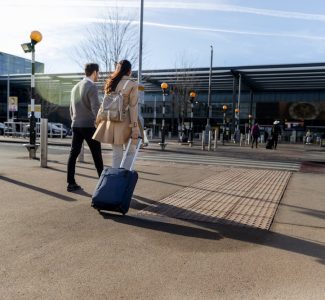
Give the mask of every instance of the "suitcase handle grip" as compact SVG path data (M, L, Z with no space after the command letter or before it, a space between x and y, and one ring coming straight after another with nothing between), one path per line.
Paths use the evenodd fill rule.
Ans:
M142 137L138 137L137 145L136 146L136 150L130 167L130 171L132 171L135 163L135 161L137 157L140 147L142 143ZM120 168L123 168L125 163L126 158L131 146L132 140L131 138L130 138L127 145L126 149L123 155L122 162L121 160Z

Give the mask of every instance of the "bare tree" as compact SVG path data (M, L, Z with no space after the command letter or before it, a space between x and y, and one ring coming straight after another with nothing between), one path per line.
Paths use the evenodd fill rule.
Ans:
M76 56L76 61L80 66L86 61L90 61L97 62L100 66L100 70L107 72L114 70L116 63L122 59L128 59L133 65L137 62L138 56L138 29L134 20L129 14L125 14L121 8L116 7L112 9L108 9L97 21L86 28L86 35L79 45L75 48Z
M189 104L189 93L193 90L194 80L193 69L194 71L194 64L188 57L185 53L179 55L175 64L176 65L175 70L175 80L172 86L172 90L173 96L172 98L174 102L173 105L178 107L178 124L184 127L184 120L187 116Z

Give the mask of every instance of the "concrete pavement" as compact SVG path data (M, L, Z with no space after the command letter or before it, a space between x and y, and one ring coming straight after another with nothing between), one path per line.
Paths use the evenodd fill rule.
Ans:
M125 217L104 213L100 214L90 207L90 197L97 180L90 156L86 154L86 163L78 164L77 179L85 190L77 194L66 192L65 175L67 151L49 153L49 169L40 169L38 161L28 160L26 150L16 145L2 144L0 146L0 243L0 299L311 299L323 299L325 292L325 195L325 174L297 172L293 173L282 199L270 231L252 230L217 224L176 220L166 217L140 216L139 211L182 189L218 172L218 166L181 164L169 162L138 161L137 168L140 177L129 214ZM303 152L304 160L321 160L323 153L298 149L294 151L291 160L298 161ZM249 149L238 151L229 147L224 155L250 155ZM279 148L278 159L290 156L290 151ZM253 154L262 158L266 155L262 150ZM105 164L110 164L110 155L104 155ZM177 152L177 146L171 146L169 150Z

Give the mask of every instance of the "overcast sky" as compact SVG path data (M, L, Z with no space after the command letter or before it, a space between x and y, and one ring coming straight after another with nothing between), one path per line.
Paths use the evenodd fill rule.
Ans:
M185 56L187 61L195 67L208 67L210 62L210 45L214 46L214 66L227 66L293 63L325 62L325 0L180 0L166 1L144 0L144 31L145 57L142 69L173 68L177 65L176 60ZM81 72L80 68L71 57L73 50L85 35L85 28L98 19L102 11L110 7L122 7L138 18L139 12L140 0L118 1L79 0L0 0L0 37L0 51L28 58L31 56L23 53L20 44L28 41L31 30L39 30L43 35L43 41L37 45L36 59L45 63L45 73L56 73Z

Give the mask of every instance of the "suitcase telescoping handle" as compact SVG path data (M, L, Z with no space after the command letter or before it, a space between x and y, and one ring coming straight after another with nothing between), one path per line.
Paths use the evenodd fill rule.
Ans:
M134 164L136 160L140 147L142 143L142 137L138 137L137 145L136 146L136 150L133 157L131 165L129 170L132 171L134 166ZM130 149L132 143L132 139L130 138L127 145L126 149L123 155L122 162L121 160L120 168L123 168L124 166L125 161L128 153Z

